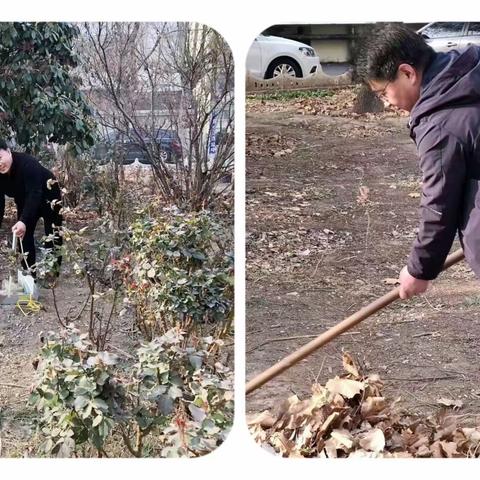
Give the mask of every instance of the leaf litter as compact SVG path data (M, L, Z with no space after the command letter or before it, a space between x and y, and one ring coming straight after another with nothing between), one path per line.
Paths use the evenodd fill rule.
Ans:
M410 414L398 407L399 398L392 401L383 396L383 382L377 374L363 375L350 353L343 353L343 364L345 373L327 381L325 385L313 384L310 397L302 400L296 395L291 396L272 409L251 416L247 419L250 432L257 443L266 449L286 457L309 457L332 458L359 457L382 458L441 458L480 457L480 427L458 427L456 418L449 413L448 408L444 408L435 415L426 417ZM449 407L458 408L460 403L447 399L439 399L439 404Z

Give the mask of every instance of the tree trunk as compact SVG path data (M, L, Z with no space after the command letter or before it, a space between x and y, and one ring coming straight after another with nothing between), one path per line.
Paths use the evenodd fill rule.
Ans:
M367 85L362 85L353 106L353 112L359 114L372 113L376 113L383 112L385 108L384 104L370 89Z

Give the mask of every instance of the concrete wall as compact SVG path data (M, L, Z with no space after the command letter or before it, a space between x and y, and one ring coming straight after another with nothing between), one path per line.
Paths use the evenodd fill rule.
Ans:
M349 41L347 40L311 40L311 46L319 57L321 63L340 62L350 62L351 58L350 52Z

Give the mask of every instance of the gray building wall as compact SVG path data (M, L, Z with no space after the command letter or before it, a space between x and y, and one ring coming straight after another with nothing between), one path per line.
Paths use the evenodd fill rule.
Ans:
M311 46L316 52L322 63L353 63L353 59L355 44L361 34L371 29L373 24L296 24L288 25L274 25L266 29L263 33L266 35L273 35L299 41ZM426 23L406 24L413 29L417 30Z

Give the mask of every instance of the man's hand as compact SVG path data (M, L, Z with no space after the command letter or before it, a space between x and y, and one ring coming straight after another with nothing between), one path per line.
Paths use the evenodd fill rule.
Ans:
M401 270L399 277L400 285L400 290L399 294L401 299L407 299L415 295L422 293L426 291L429 285L429 281L415 278L409 273L406 266Z
M12 231L18 238L23 239L24 236L26 231L26 226L23 222L19 221L12 227Z

